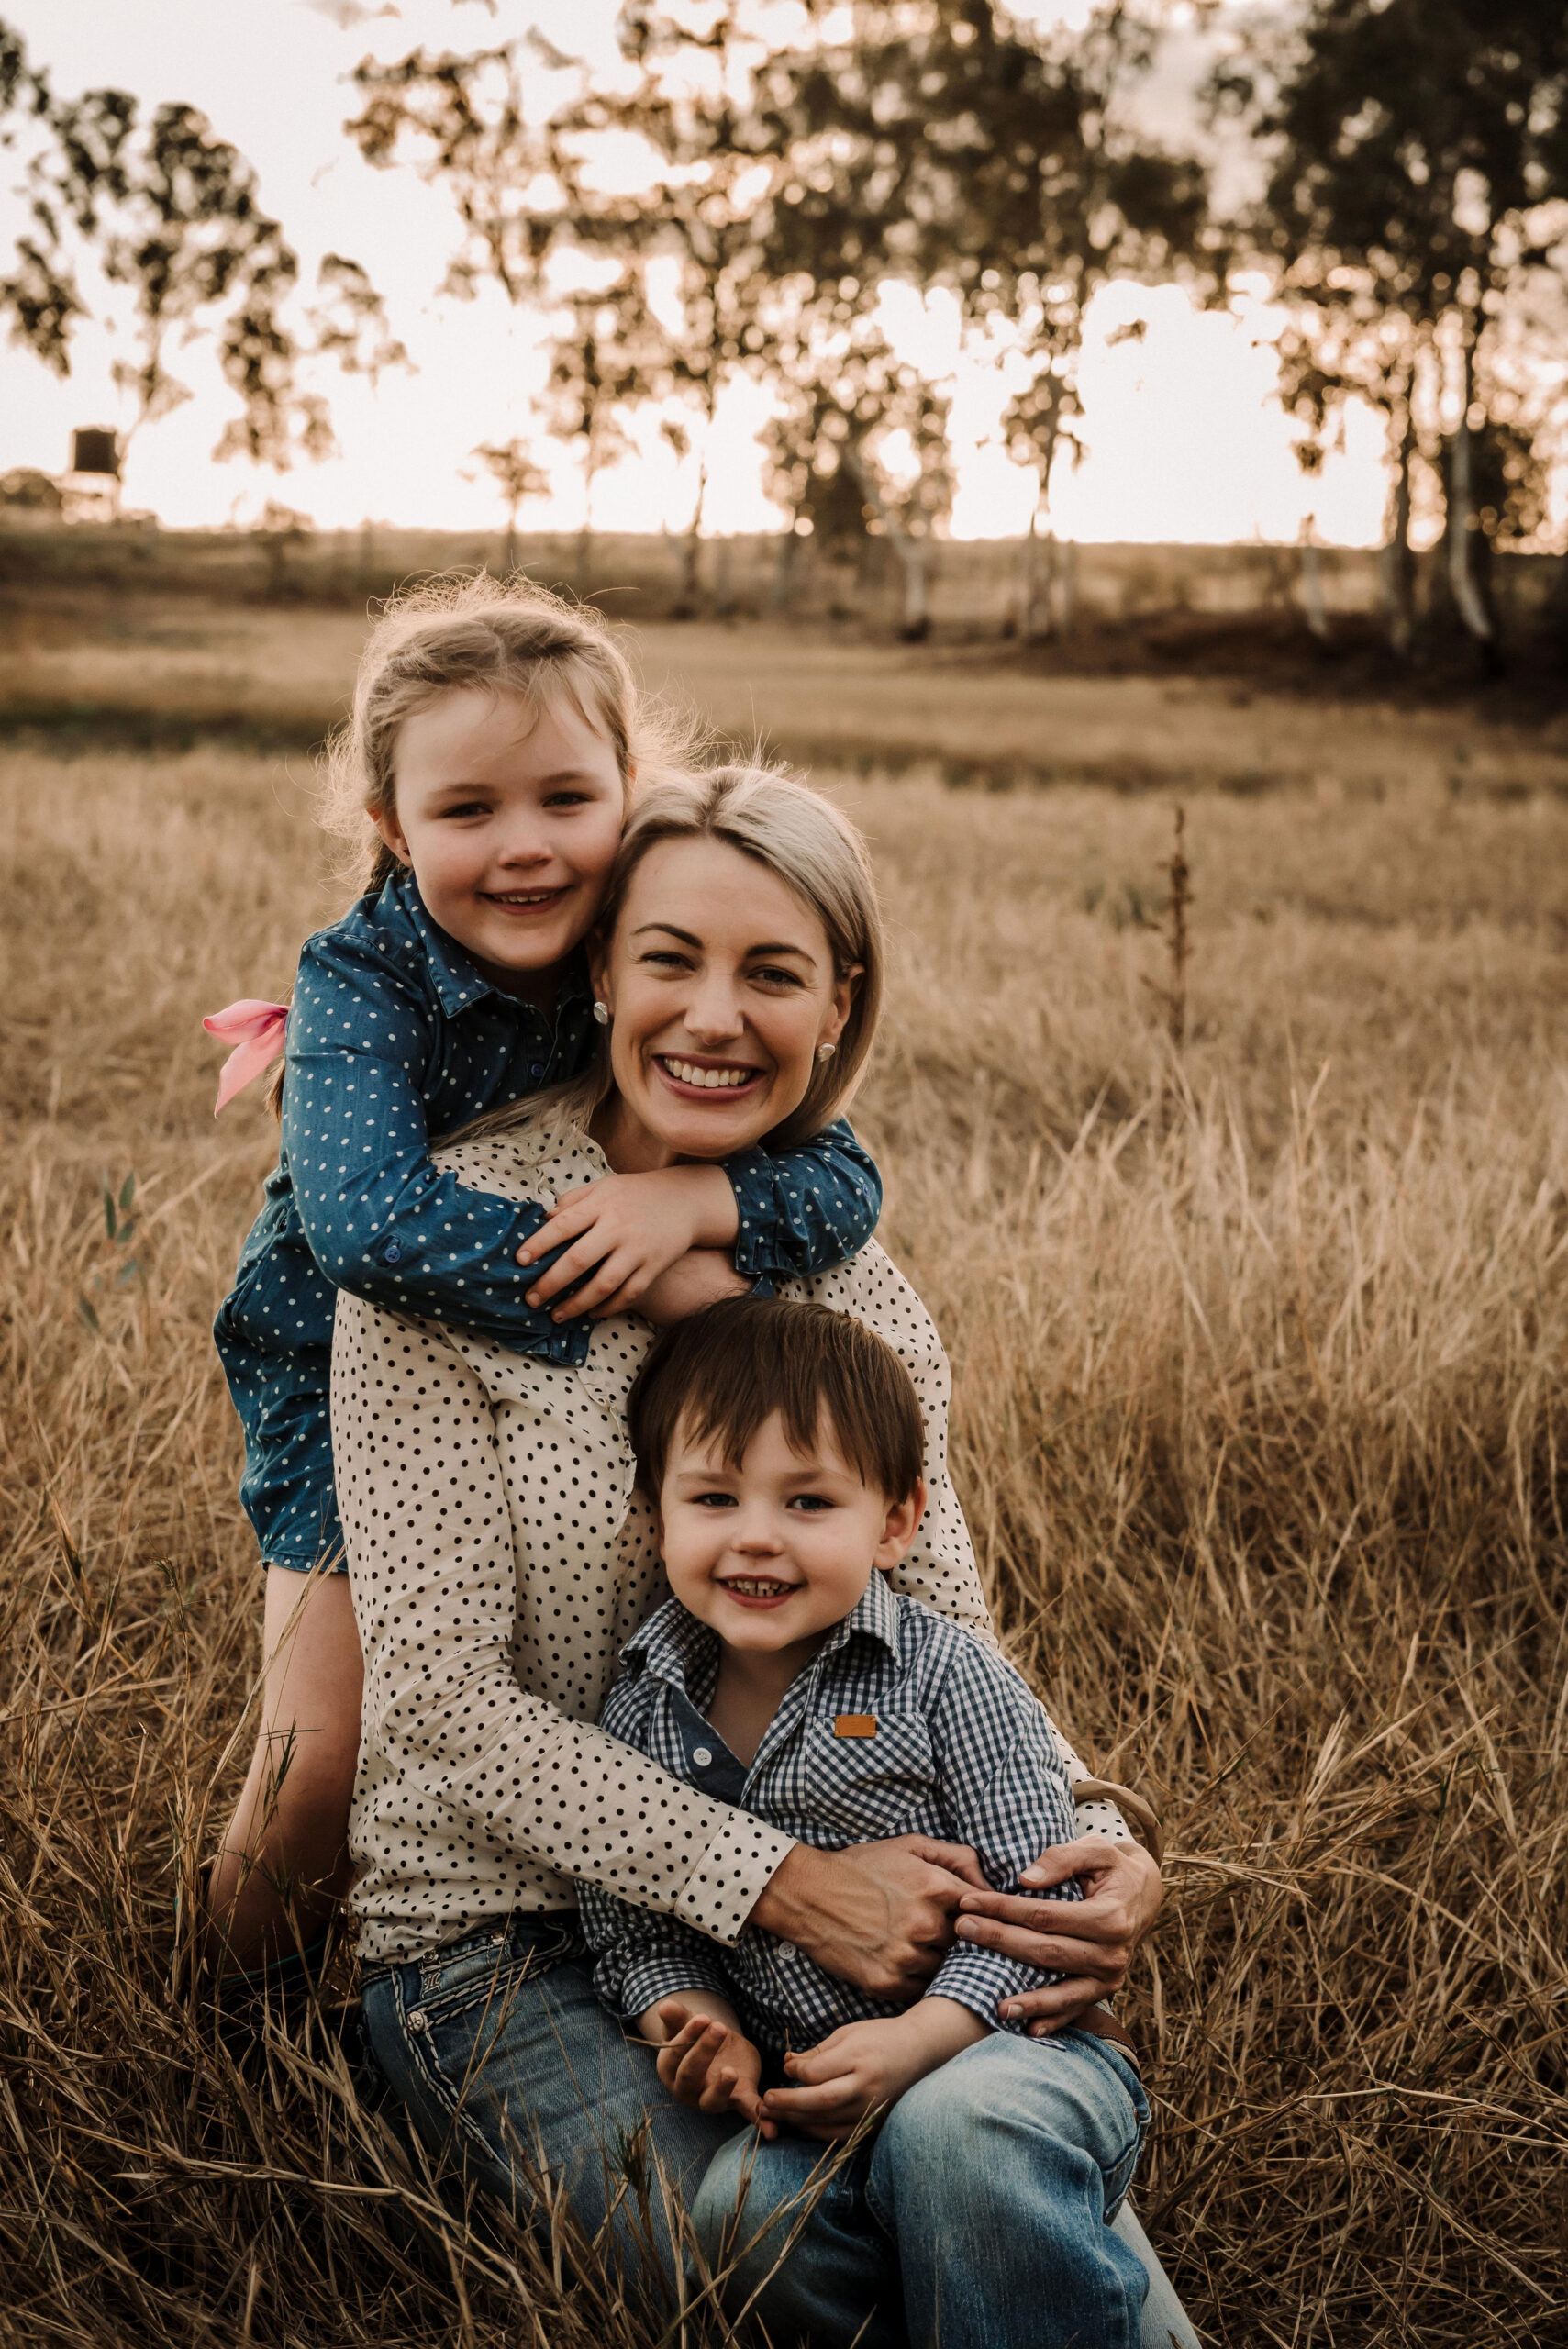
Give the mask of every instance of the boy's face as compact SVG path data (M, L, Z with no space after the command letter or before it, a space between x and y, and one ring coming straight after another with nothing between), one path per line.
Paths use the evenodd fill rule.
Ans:
M395 813L377 821L383 838L403 863L411 864L432 919L471 952L486 977L504 990L560 963L583 938L597 913L624 821L624 791L615 754L607 737L568 706L534 711L516 695L465 688L446 691L404 723L396 744Z
M807 1653L855 1608L875 1570L892 1568L910 1547L925 1504L924 1487L899 1503L867 1486L840 1455L826 1423L807 1458L792 1449L777 1413L759 1429L738 1468L722 1463L717 1443L695 1443L684 1426L677 1429L662 1487L659 1515L663 1561L673 1595L734 1649L774 1653L798 1647Z

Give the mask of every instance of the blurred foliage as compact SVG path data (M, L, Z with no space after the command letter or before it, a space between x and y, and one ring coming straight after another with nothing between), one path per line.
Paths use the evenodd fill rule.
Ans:
M147 117L127 92L98 88L66 101L28 60L20 36L0 21L0 144L18 152L28 221L0 286L0 313L9 317L12 335L63 380L70 375L72 337L89 311L82 273L91 263L105 283L106 302L128 297L134 357L117 361L113 372L133 417L121 443L192 396L168 365L170 350L205 333L216 337L219 367L236 405L215 452L284 469L296 454L318 459L334 446L326 400L302 379L303 362L325 355L352 373L406 363L406 354L389 328L382 300L358 262L329 253L319 268L317 304L298 326L288 316L300 271L282 225L262 207L252 166L188 104L161 104Z

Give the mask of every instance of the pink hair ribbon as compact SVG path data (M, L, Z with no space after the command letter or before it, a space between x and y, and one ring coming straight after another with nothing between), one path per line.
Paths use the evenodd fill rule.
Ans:
M204 1030L220 1037L235 1040L235 1048L221 1069L215 1117L244 1088L278 1059L284 1051L288 1006L256 999L240 999L203 1020Z

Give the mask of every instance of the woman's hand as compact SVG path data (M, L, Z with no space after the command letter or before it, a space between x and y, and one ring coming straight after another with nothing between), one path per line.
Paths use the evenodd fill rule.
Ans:
M517 1252L517 1263L527 1267L560 1248L565 1251L527 1292L528 1304L539 1308L559 1297L551 1317L557 1323L588 1314L599 1319L632 1308L658 1277L691 1251L731 1246L739 1226L734 1192L721 1167L692 1164L636 1174L610 1174L563 1197L542 1225ZM584 1284L568 1298L562 1293L580 1280Z
M697 1994L667 1998L642 2018L641 2028L648 2038L663 2038L655 2062L659 2078L678 2102L695 2110L716 2114L732 2110L757 2126L762 2135L770 2139L778 2135L778 2125L767 2117L758 2092L762 2063L760 2052L744 2035L734 2014L724 2002Z
M1069 2025L1087 2009L1121 1987L1137 1946L1152 1924L1163 1897L1160 1868L1138 1843L1089 1835L1051 1849L1021 1874L1021 1883L1046 1887L1077 1876L1085 1895L1081 1904L1002 1895L987 1888L964 1894L956 1925L959 1938L1067 1977L1054 1986L1019 1994L1003 2003L998 2012L1007 2020L1032 2018L1029 2035L1039 2037Z
M797 1843L777 1870L751 1912L751 1922L800 1947L828 1972L881 2000L913 2000L933 1976L953 1939L953 1919L967 1893L986 1888L973 1849L916 1834L827 1851Z

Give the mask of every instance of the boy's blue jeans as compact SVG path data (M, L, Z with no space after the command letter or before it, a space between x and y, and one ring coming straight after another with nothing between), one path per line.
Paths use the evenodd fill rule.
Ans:
M1146 2349L1192 2338L1167 2280L1106 2224L1130 2177L1147 2110L1131 2068L1102 2042L1072 2031L1040 2043L997 2034L968 2050L901 2099L869 2149L828 2188L756 2307L775 2344L812 2336L839 2349L872 2314L866 2349L956 2348L1137 2343L1149 2271L1155 2284L1143 2315ZM680 2228L655 2185L646 2202L625 2188L625 2155L640 2143L684 2199L712 2266L727 2228L744 2248L797 2191L827 2149L793 2138L757 2148L741 2219L733 2220L752 2134L673 2104L657 2079L652 2051L629 2040L597 2003L572 1920L531 1920L472 1937L417 1962L371 1971L364 1985L364 2026L377 2065L433 2154L454 2157L496 2199L526 2213L532 2199L524 2173L539 2161L631 2288L668 2292ZM1073 2314L1087 2295L1111 2312L1087 2331ZM751 2280L775 2262L764 2241L749 2256ZM726 2305L738 2309L749 2294L741 2277L725 2282Z
M852 2340L873 2349L1131 2349L1139 2343L1149 2277L1140 2258L1109 2226L1131 2178L1149 2111L1134 2068L1103 2040L1073 2029L1039 2043L998 2032L967 2049L905 2093L873 2139L831 2178L804 2225L799 2222L825 2148L795 2137L762 2143L749 2130L728 2143L710 2164L691 2210L698 2242L732 2319L752 2318L772 2341L835 2349Z

